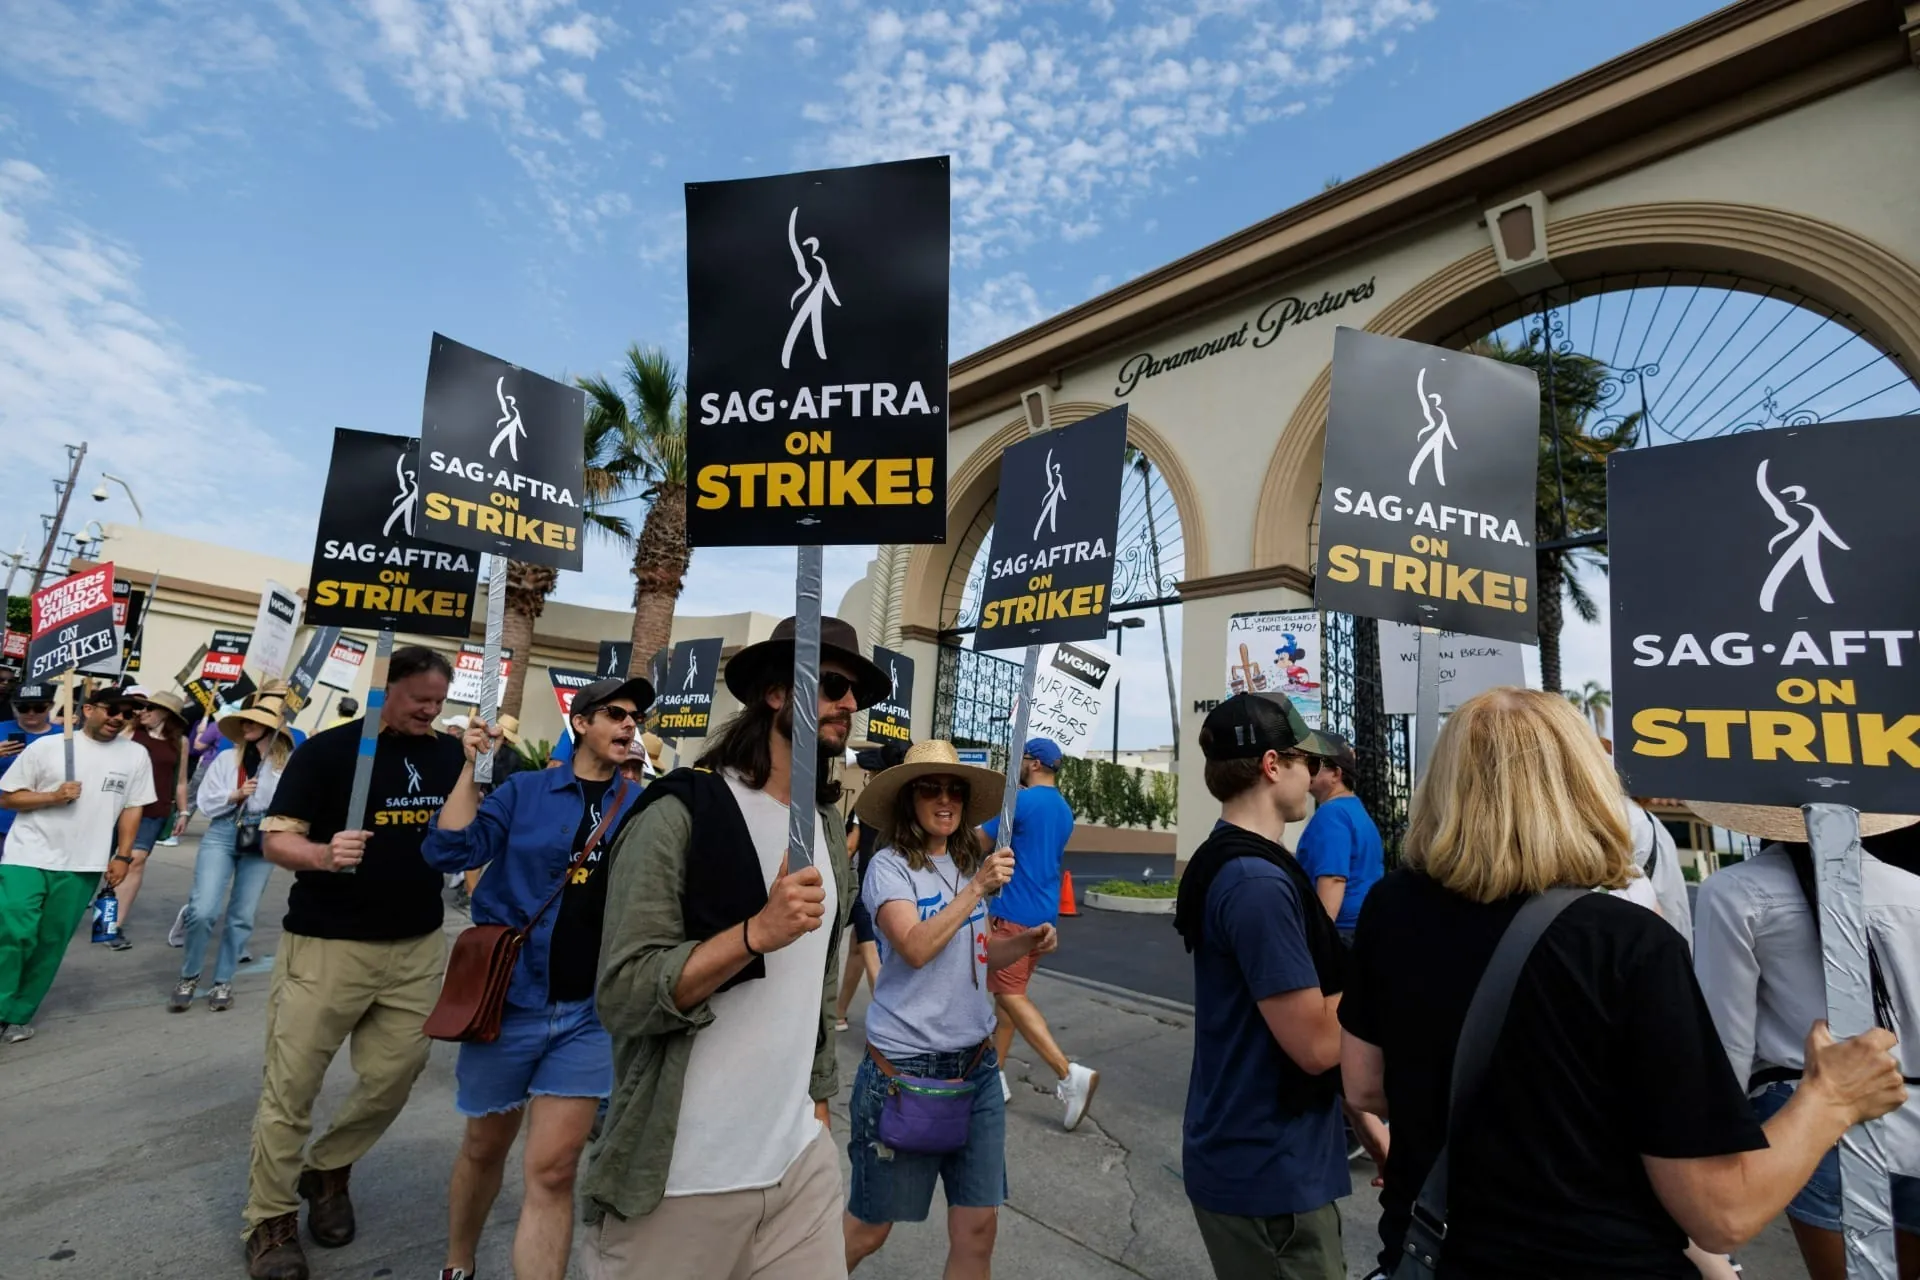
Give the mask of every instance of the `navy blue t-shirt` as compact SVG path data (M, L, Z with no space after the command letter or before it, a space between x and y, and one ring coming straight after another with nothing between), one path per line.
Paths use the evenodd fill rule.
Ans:
M992 916L1026 928L1057 922L1063 855L1075 823L1075 815L1057 788L1050 786L1028 786L1017 796L1011 845L1016 859L1016 873L989 906ZM984 824L982 830L1000 847L997 817Z
M1299 841L1298 860L1312 881L1325 877L1343 877L1346 881L1345 893L1335 924L1342 931L1355 929L1366 894L1384 875L1384 854L1380 833L1358 797L1350 795L1337 798L1317 808Z
M1222 1214L1263 1217L1314 1211L1352 1192L1338 1102L1330 1099L1322 1109L1292 1116L1281 1113L1278 1082L1283 1053L1256 1005L1260 999L1321 985L1307 943L1301 902L1286 872L1257 858L1237 858L1223 865L1208 891L1202 943L1195 951L1195 1011L1193 1061L1184 1121L1183 1168L1188 1197L1198 1207Z
M0 720L0 742L6 741L11 734L20 733L24 738L23 747L41 738L62 732L57 726L51 726L47 729L36 733L24 730L14 719ZM0 808L0 835L6 834L18 816L17 811ZM4 775L18 755L0 757L0 777Z

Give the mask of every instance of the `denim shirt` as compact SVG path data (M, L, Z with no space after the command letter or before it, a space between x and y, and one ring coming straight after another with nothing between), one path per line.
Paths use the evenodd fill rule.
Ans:
M422 858L438 871L453 873L489 866L472 897L472 921L521 928L559 886L577 850L574 841L583 813L586 797L570 766L516 773L486 796L473 821L460 831L442 829L436 812L422 847ZM552 935L561 908L557 899L525 942L508 987L507 1004L524 1010L547 1007ZM619 790L618 809L607 828L610 834L641 796L642 785L616 778L606 792L609 806Z

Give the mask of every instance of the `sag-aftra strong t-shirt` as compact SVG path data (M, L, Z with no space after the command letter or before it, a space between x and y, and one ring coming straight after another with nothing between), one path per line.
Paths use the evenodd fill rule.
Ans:
M445 734L407 735L386 730L378 737L364 826L372 835L356 874L298 871L283 924L285 931L309 937L357 940L396 940L418 937L439 928L443 919L442 878L419 854L432 816L443 805L462 768L465 756L457 739ZM323 844L347 826L350 794L363 721L357 719L314 736L294 752L279 783L267 816L303 822L308 839Z

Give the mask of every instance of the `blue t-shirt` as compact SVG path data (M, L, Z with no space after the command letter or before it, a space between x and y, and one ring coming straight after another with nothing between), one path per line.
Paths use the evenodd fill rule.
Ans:
M1284 1054L1256 1005L1259 999L1321 985L1306 940L1302 903L1285 871L1259 859L1240 857L1224 864L1208 891L1201 946L1194 952L1195 992L1192 1065L1183 1128L1183 1171L1188 1197L1195 1205L1216 1213L1256 1217L1310 1212L1351 1193L1338 1100L1329 1100L1322 1109L1290 1116L1281 1113L1277 1081Z
M1028 928L1057 922L1063 855L1075 823L1075 815L1057 788L1050 786L1028 786L1021 791L1016 801L1011 846L1017 861L1014 876L989 906L992 917ZM997 816L983 825L983 831L1000 847Z
M1310 878L1345 877L1345 893L1335 924L1341 930L1354 930L1367 892L1384 876L1383 844L1378 830L1358 796L1342 796L1318 807L1299 840L1298 860Z
M0 742L5 742L13 733L24 733L25 744L61 732L57 726L37 733L24 731L16 720L0 720ZM19 815L11 809L0 808L0 835L7 833ZM0 757L0 777L4 775L18 755Z

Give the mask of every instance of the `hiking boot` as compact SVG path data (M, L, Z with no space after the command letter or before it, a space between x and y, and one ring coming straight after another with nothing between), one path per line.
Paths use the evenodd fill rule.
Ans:
M300 1175L297 1187L299 1195L308 1201L308 1232L323 1247L336 1248L348 1244L355 1238L356 1228L354 1213L348 1190L351 1164L329 1171L307 1170Z
M214 984L210 991L208 999L208 1008L212 1011L217 1012L226 1011L232 1007L233 1001L231 983L221 982Z
M288 1213L265 1221L256 1226L247 1238L245 1246L249 1276L254 1280L308 1280L309 1269L298 1239L298 1213Z
M1056 1096L1065 1106L1063 1122L1065 1130L1073 1131L1085 1116L1099 1081L1099 1073L1076 1063L1070 1064L1069 1075L1056 1085Z
M190 1008L197 990L197 975L180 979L169 996L167 1008L171 1012L183 1012Z

